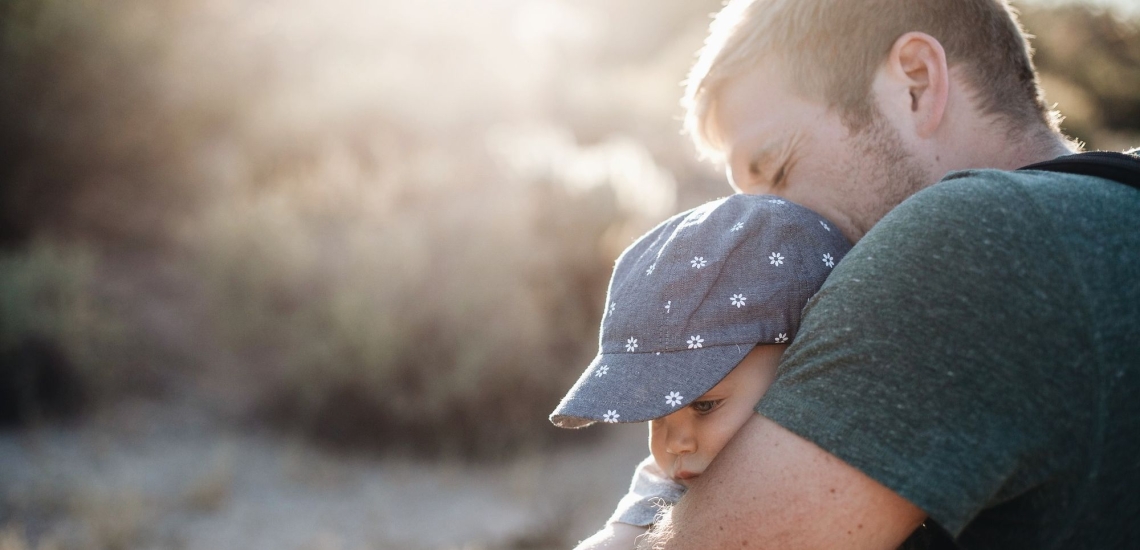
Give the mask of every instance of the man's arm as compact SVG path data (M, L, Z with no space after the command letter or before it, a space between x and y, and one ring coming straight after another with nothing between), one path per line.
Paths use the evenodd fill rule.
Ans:
M643 538L638 548L688 549L693 548L808 549L890 550L897 548L922 522L927 515L907 500L806 440L759 415L754 415L741 429L673 509L669 520L658 524L651 535Z

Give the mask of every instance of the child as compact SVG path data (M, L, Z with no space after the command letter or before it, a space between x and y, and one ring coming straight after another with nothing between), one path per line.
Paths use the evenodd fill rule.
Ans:
M851 246L832 224L808 209L774 196L734 195L672 217L636 241L618 259L611 281L601 331L599 353L549 417L558 427L579 428L598 422L650 422L649 444L652 456L638 466L632 486L603 530L579 544L578 549L634 548L634 540L650 526L659 506L679 500L690 480L700 475L736 431L744 424L774 377L779 359L798 328L802 309Z

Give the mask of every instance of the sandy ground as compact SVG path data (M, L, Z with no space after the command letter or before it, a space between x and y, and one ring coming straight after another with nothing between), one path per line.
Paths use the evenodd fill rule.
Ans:
M214 550L233 549L323 549L566 548L598 528L624 490L633 467L646 453L643 425L595 427L609 432L590 445L550 453L524 455L503 463L475 466L458 463L424 463L409 459L349 457L324 453L305 444L254 431L220 428L190 411L164 405L136 404L73 427L0 434L0 550L31 548L165 548Z

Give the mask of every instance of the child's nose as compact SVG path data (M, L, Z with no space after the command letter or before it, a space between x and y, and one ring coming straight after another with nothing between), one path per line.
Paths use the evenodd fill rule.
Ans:
M696 450L696 440L694 432L690 423L682 421L671 423L667 427L666 452L676 455L691 453Z

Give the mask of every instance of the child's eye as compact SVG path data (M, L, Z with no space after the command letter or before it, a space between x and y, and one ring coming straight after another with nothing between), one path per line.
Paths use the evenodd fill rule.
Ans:
M719 399L717 400L706 400L694 402L689 406L699 414L707 414L717 407L724 399Z

